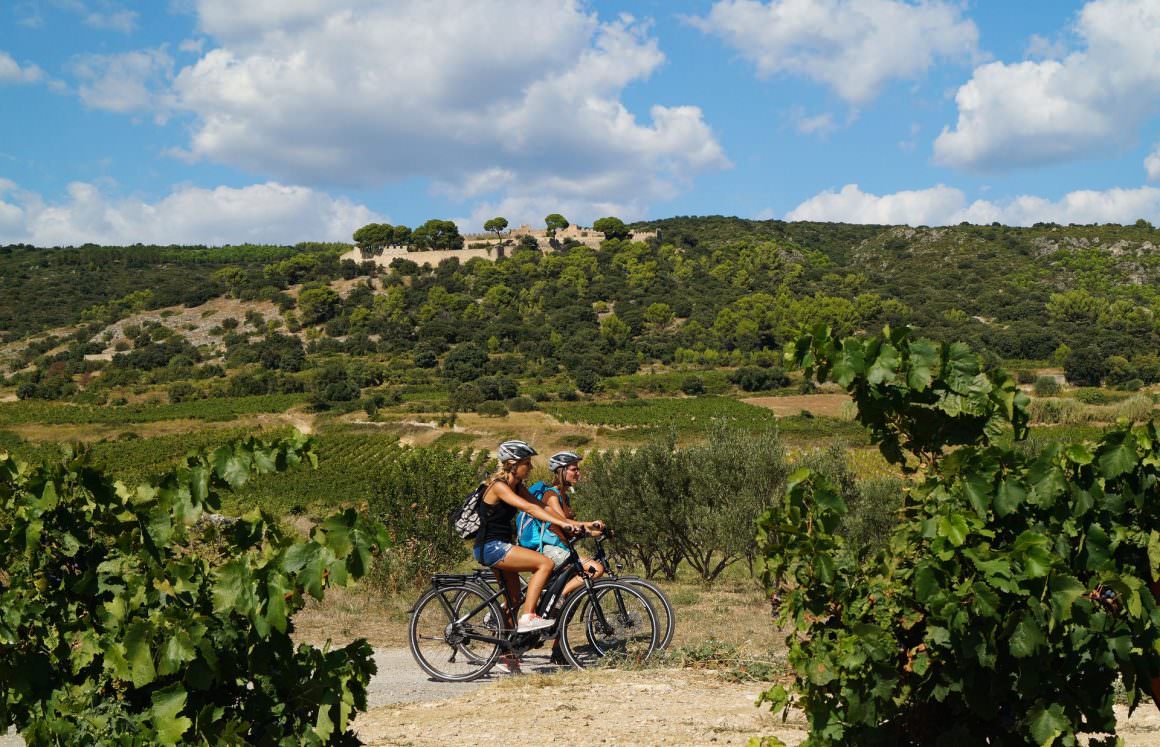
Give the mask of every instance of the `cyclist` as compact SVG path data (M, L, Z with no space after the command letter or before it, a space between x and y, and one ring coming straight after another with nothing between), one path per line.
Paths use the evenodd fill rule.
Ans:
M553 477L553 483L544 489L540 499L542 505L550 512L563 519L574 520L575 514L570 503L570 496L574 486L581 476L579 462L583 459L579 454L569 451L560 451L549 458L548 465ZM552 559L554 567L558 568L566 561L569 555L566 545L555 530L550 530L546 525L540 527L542 547L538 548L540 552ZM604 571L600 563L589 558L581 557L582 563L589 575L595 578L602 576ZM583 580L577 576L566 585L562 597L584 584ZM599 535L603 528L603 521L594 521L587 524L595 530L589 530L592 535Z
M570 497L573 487L580 478L580 455L570 451L562 451L550 456L548 465L552 475L552 484L546 486L540 495L540 502L549 512L561 519L574 520L575 515L570 503ZM532 547L551 559L555 568L559 568L570 556L566 545L555 528L549 529L547 523L537 522L541 525L537 527L538 531L520 532L520 541L531 540L526 546L536 545ZM590 577L597 578L603 575L604 569L600 562L581 556L581 563ZM584 579L577 575L565 585L561 595L561 600L584 584ZM557 641L552 641L550 662L557 664L566 663ZM602 521L587 522L590 534L600 535L604 526ZM520 515L520 522L536 521L532 517Z
M514 545L513 518L522 509L536 518L567 530L596 529L594 525L575 521L547 511L531 497L524 482L531 470L531 457L538 453L524 441L512 440L500 444L497 455L500 464L479 504L481 525L475 541L474 556L478 563L492 568L506 588L511 599L519 599L519 572L532 572L516 626L517 632L528 632L552 626L554 620L540 617L535 611L541 593L553 569L552 561L541 553Z

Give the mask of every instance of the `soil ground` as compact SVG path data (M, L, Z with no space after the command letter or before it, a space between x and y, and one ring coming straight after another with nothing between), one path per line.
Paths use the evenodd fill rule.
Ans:
M561 672L550 674L503 675L466 695L373 707L356 720L356 730L367 745L420 747L453 744L499 745L535 742L624 745L745 745L749 737L774 736L791 747L800 744L808 735L804 714L792 710L785 721L754 701L770 683L729 681L716 672L687 669L655 669L636 671ZM1126 707L1116 706L1121 735L1127 747L1160 746L1160 710L1145 704L1129 717ZM535 720L533 738L526 713L551 713Z

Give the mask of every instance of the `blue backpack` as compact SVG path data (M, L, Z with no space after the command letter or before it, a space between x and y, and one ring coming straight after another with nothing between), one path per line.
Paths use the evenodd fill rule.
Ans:
M553 532L549 528L549 522L539 520L521 510L516 516L517 538L517 543L522 547L538 551L546 544L564 547L563 541ZM559 494L553 485L540 481L528 486L529 493L534 500L543 505L547 490Z

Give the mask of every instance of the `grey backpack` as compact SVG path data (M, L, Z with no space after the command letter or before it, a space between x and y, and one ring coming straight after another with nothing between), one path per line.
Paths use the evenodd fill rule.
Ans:
M477 488L465 497L461 505L450 513L450 520L453 531L463 539L475 539L481 526L481 518L479 512L479 504L487 488L486 483L481 483Z

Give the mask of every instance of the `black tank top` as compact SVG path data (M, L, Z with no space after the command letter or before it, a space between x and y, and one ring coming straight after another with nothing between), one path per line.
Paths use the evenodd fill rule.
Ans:
M515 534L513 523L515 517L518 512L515 507L501 500L493 506L481 500L479 504L479 511L481 519L481 526L476 538L475 545L480 547L487 542L495 540L513 543Z

